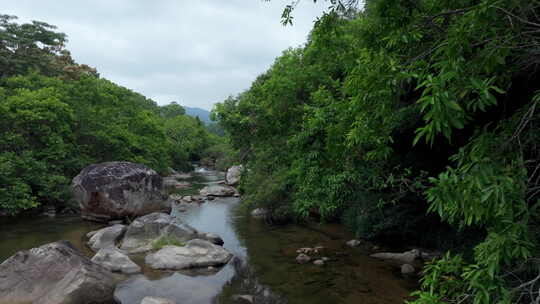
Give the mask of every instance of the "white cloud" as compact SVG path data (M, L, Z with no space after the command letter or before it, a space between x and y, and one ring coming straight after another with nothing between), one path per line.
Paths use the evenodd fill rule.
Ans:
M265 71L284 49L298 46L304 43L316 17L320 16L327 3L304 1L295 13L295 26L283 27L280 23L280 15L288 0L266 2L261 0L202 0L192 1L170 0L104 0L84 1L56 0L20 0L3 3L3 13L17 15L22 21L39 20L58 26L60 32L68 33L68 48L77 61L96 67L102 76L151 98L161 104L177 101L188 106L210 109L214 103L247 89L256 76Z

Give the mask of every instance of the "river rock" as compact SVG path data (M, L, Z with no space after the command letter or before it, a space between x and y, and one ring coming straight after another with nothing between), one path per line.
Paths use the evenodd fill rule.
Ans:
M251 211L251 216L256 218L260 218L265 217L268 213L268 211L264 208L257 208Z
M121 252L115 247L101 248L97 253L90 261L103 266L113 272L117 272L127 274L132 274L141 272L141 268L131 260L128 256Z
M303 253L299 254L296 258L296 261L301 264L304 264L310 262L311 258L307 255Z
M140 304L176 304L176 302L172 300L164 298L152 297L144 297Z
M108 227L86 234L91 236L87 244L94 251L98 251L103 248L111 247L115 247L117 242L124 234L126 230L126 225L117 224L110 227Z
M93 262L76 249L67 241L59 241L28 250L20 251L5 261L0 266L0 303L21 304L79 304L102 303L114 303L113 296L115 285L112 273L107 269Z
M252 295L233 295L232 300L236 302L234 303L250 304L254 303L254 296Z
M180 182L176 176L168 176L163 178L163 187L167 189L186 189L190 187L191 185L189 182L181 181Z
M403 264L401 267L401 273L404 275L413 275L415 272L415 267L409 264Z
M211 243L205 240L195 239L187 242L185 246L166 246L154 253L152 253L146 256L145 261L151 268L156 269L177 270L191 268L214 266L218 266L226 264L232 257L232 254L222 247Z
M325 264L324 260L320 259L316 260L312 263L318 266L321 266Z
M356 247L360 245L361 243L361 241L354 239L352 240L351 240L347 242L346 243L347 246L352 247Z
M209 197L211 196L224 197L228 197L233 196L237 193L236 190L232 187L224 185L209 185L211 186L207 186L200 190L200 195Z
M386 253L388 252L378 253L370 255L372 257L380 259L392 260L407 264L413 263L420 255L420 253L417 249L413 249L413 250L407 252L401 253Z
M225 180L228 185L233 186L237 185L239 183L243 167L244 166L241 165L237 166L233 166L228 169L226 174L226 178Z
M127 253L139 253L149 251L153 249L153 243L161 238L172 239L182 242L197 238L206 239L217 244L223 244L223 240L218 235L203 233L198 231L194 228L182 222L180 218L175 217L165 213L152 213L138 218L129 225L126 232L120 248Z
M141 164L126 162L108 162L104 163L91 165L82 170L73 180L71 186L75 200L79 203L81 210L81 215L84 219L107 222L111 220L120 219L127 217L135 217L158 211L170 211L170 203L167 199L167 195L163 191L162 186L163 182L161 177L153 170Z

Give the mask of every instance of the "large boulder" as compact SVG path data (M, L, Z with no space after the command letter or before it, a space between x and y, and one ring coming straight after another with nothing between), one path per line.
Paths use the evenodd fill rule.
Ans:
M28 250L21 251L0 264L0 303L21 304L81 304L114 303L113 295L115 286L112 273L107 269L93 262L76 249L67 241L59 241Z
M123 236L126 230L126 226L121 224L115 224L115 225L101 229L97 231L94 231L88 234L90 238L87 244L94 251L98 251L103 248L114 247L116 246L116 242Z
M205 196L227 197L234 196L237 194L237 191L232 187L224 185L209 185L200 190L200 195Z
M141 272L141 268L131 260L128 256L121 252L115 247L108 247L99 250L95 256L90 260L93 262L99 264L113 272L117 272L127 274L132 274Z
M185 242L196 238L205 239L214 243L222 245L223 241L218 235L200 232L189 225L182 222L181 219L164 213L153 213L138 218L129 225L124 237L120 248L124 251L130 253L139 253L149 251L153 249L155 243L161 239L168 241L172 241Z
M226 183L231 186L234 186L238 184L239 183L243 167L244 166L240 165L238 166L233 166L228 169L226 175Z
M74 197L81 207L81 214L84 219L99 221L108 221L128 217L135 217L158 211L170 211L170 204L163 190L161 177L153 170L141 164L126 162L108 162L104 163L91 165L82 170L72 181L72 189Z
M152 269L176 270L200 267L218 266L226 264L232 257L232 254L222 247L211 243L205 240L195 239L186 243L186 246L166 246L154 253L152 253L146 256L145 261Z

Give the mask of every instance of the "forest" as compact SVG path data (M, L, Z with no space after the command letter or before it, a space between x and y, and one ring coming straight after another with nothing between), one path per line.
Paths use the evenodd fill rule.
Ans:
M245 202L254 207L264 207L270 210L272 223L303 220L314 215L321 220L342 222L360 237L398 245L404 243L440 249L446 253L425 267L420 289L411 303L538 303L540 299L539 245L540 141L538 104L540 100L539 64L540 60L540 1L526 0L366 0L362 9L357 10L339 1L331 1L333 8L317 21L305 45L284 51L267 71L257 77L249 89L216 105L213 114L227 132L238 158L246 167L241 186ZM288 23L294 15L293 6L286 6L283 23Z
M71 179L85 167L94 163L118 160L130 161L144 164L165 175L170 167L179 170L190 170L191 161L219 157L225 140L209 132L201 121L186 115L184 108L175 102L160 107L152 100L101 77L95 69L75 62L66 48L67 37L53 26L43 22L17 23L14 16L0 15L0 135L0 214L15 215L34 210L41 206L55 206L59 208L69 202Z

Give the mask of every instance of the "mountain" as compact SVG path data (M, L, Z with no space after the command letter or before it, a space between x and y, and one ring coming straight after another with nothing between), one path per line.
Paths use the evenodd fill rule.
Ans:
M206 124L207 124L211 123L210 116L210 112L206 110L200 108L194 107L193 108L191 107L183 106L187 115L194 117L199 117L200 120Z

